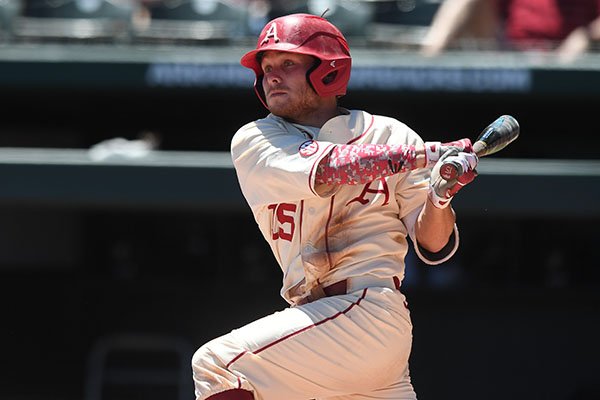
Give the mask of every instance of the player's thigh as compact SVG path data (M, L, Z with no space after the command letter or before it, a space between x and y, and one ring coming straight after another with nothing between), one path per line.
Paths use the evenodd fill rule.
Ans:
M343 393L363 393L386 387L399 380L399 374L407 368L412 338L410 320L401 295L388 289L370 289L366 292L323 299L316 302L278 312L232 332L227 339L244 351L236 356L229 354L232 360L229 365L248 380L264 398L304 399L314 397L329 397Z

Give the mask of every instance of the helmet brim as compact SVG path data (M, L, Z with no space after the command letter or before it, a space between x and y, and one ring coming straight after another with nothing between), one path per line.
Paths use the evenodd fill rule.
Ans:
M245 67L252 69L258 73L262 73L262 69L259 63L257 56L261 53L268 51L279 51L292 53L307 54L312 56L317 57L317 55L310 52L304 51L300 49L297 45L286 43L278 43L259 49L255 49L248 52L240 59L240 63Z
M248 52L242 57L240 61L241 65L245 67L253 70L257 73L261 72L261 68L258 62L257 58L258 54L261 50L253 50Z

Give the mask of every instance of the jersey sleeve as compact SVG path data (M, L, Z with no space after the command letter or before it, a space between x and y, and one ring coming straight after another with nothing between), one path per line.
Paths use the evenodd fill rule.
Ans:
M402 220L413 243L416 254L423 262L429 265L438 265L450 259L457 251L459 244L458 228L455 223L453 232L446 246L440 251L436 253L431 253L420 247L416 238L415 225L418 217L427 200L431 170L427 168L421 168L402 175L396 186L396 201L398 202L400 211L400 219ZM424 141L413 130L405 126L400 125L395 129L406 129L404 135L407 139L406 144L418 145L422 145Z
M421 207L414 210L402 219L407 229L409 235L414 245L415 252L419 258L425 263L429 265L439 265L450 259L456 252L459 246L459 233L457 225L455 224L451 235L445 247L438 252L434 253L428 251L420 246L416 238L415 227L416 221L422 207Z
M334 144L329 142L312 140L290 126L268 118L247 124L235 134L231 144L231 150L232 158L241 189L251 208L262 205L300 200L313 197L328 195L321 193L317 194L315 187L315 176L317 165L332 149Z

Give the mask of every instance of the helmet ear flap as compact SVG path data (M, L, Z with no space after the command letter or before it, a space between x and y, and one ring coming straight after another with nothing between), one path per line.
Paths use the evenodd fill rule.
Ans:
M331 83L335 80L337 75L338 75L338 71L333 71L327 75L322 79L322 83L325 85L327 85Z
M349 61L339 60L332 60L331 63L320 62L318 67L310 73L309 81L310 81L317 94L323 97L334 96L340 97L346 94L346 90L347 82L349 81L351 69Z

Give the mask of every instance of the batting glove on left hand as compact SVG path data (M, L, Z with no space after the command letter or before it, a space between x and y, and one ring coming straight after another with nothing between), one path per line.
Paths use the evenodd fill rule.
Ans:
M435 207L442 209L448 206L456 193L476 178L477 174L476 167L478 163L478 157L473 153L469 153L461 152L456 149L448 149L439 159L434 166L431 173L430 181L429 198ZM454 179L446 180L440 174L440 169L445 162L451 162L456 163L462 166L462 173Z
M462 139L446 143L436 142L424 142L426 158L426 167L431 168L440 159L442 155L453 149L459 152L473 153L472 143L467 137Z

